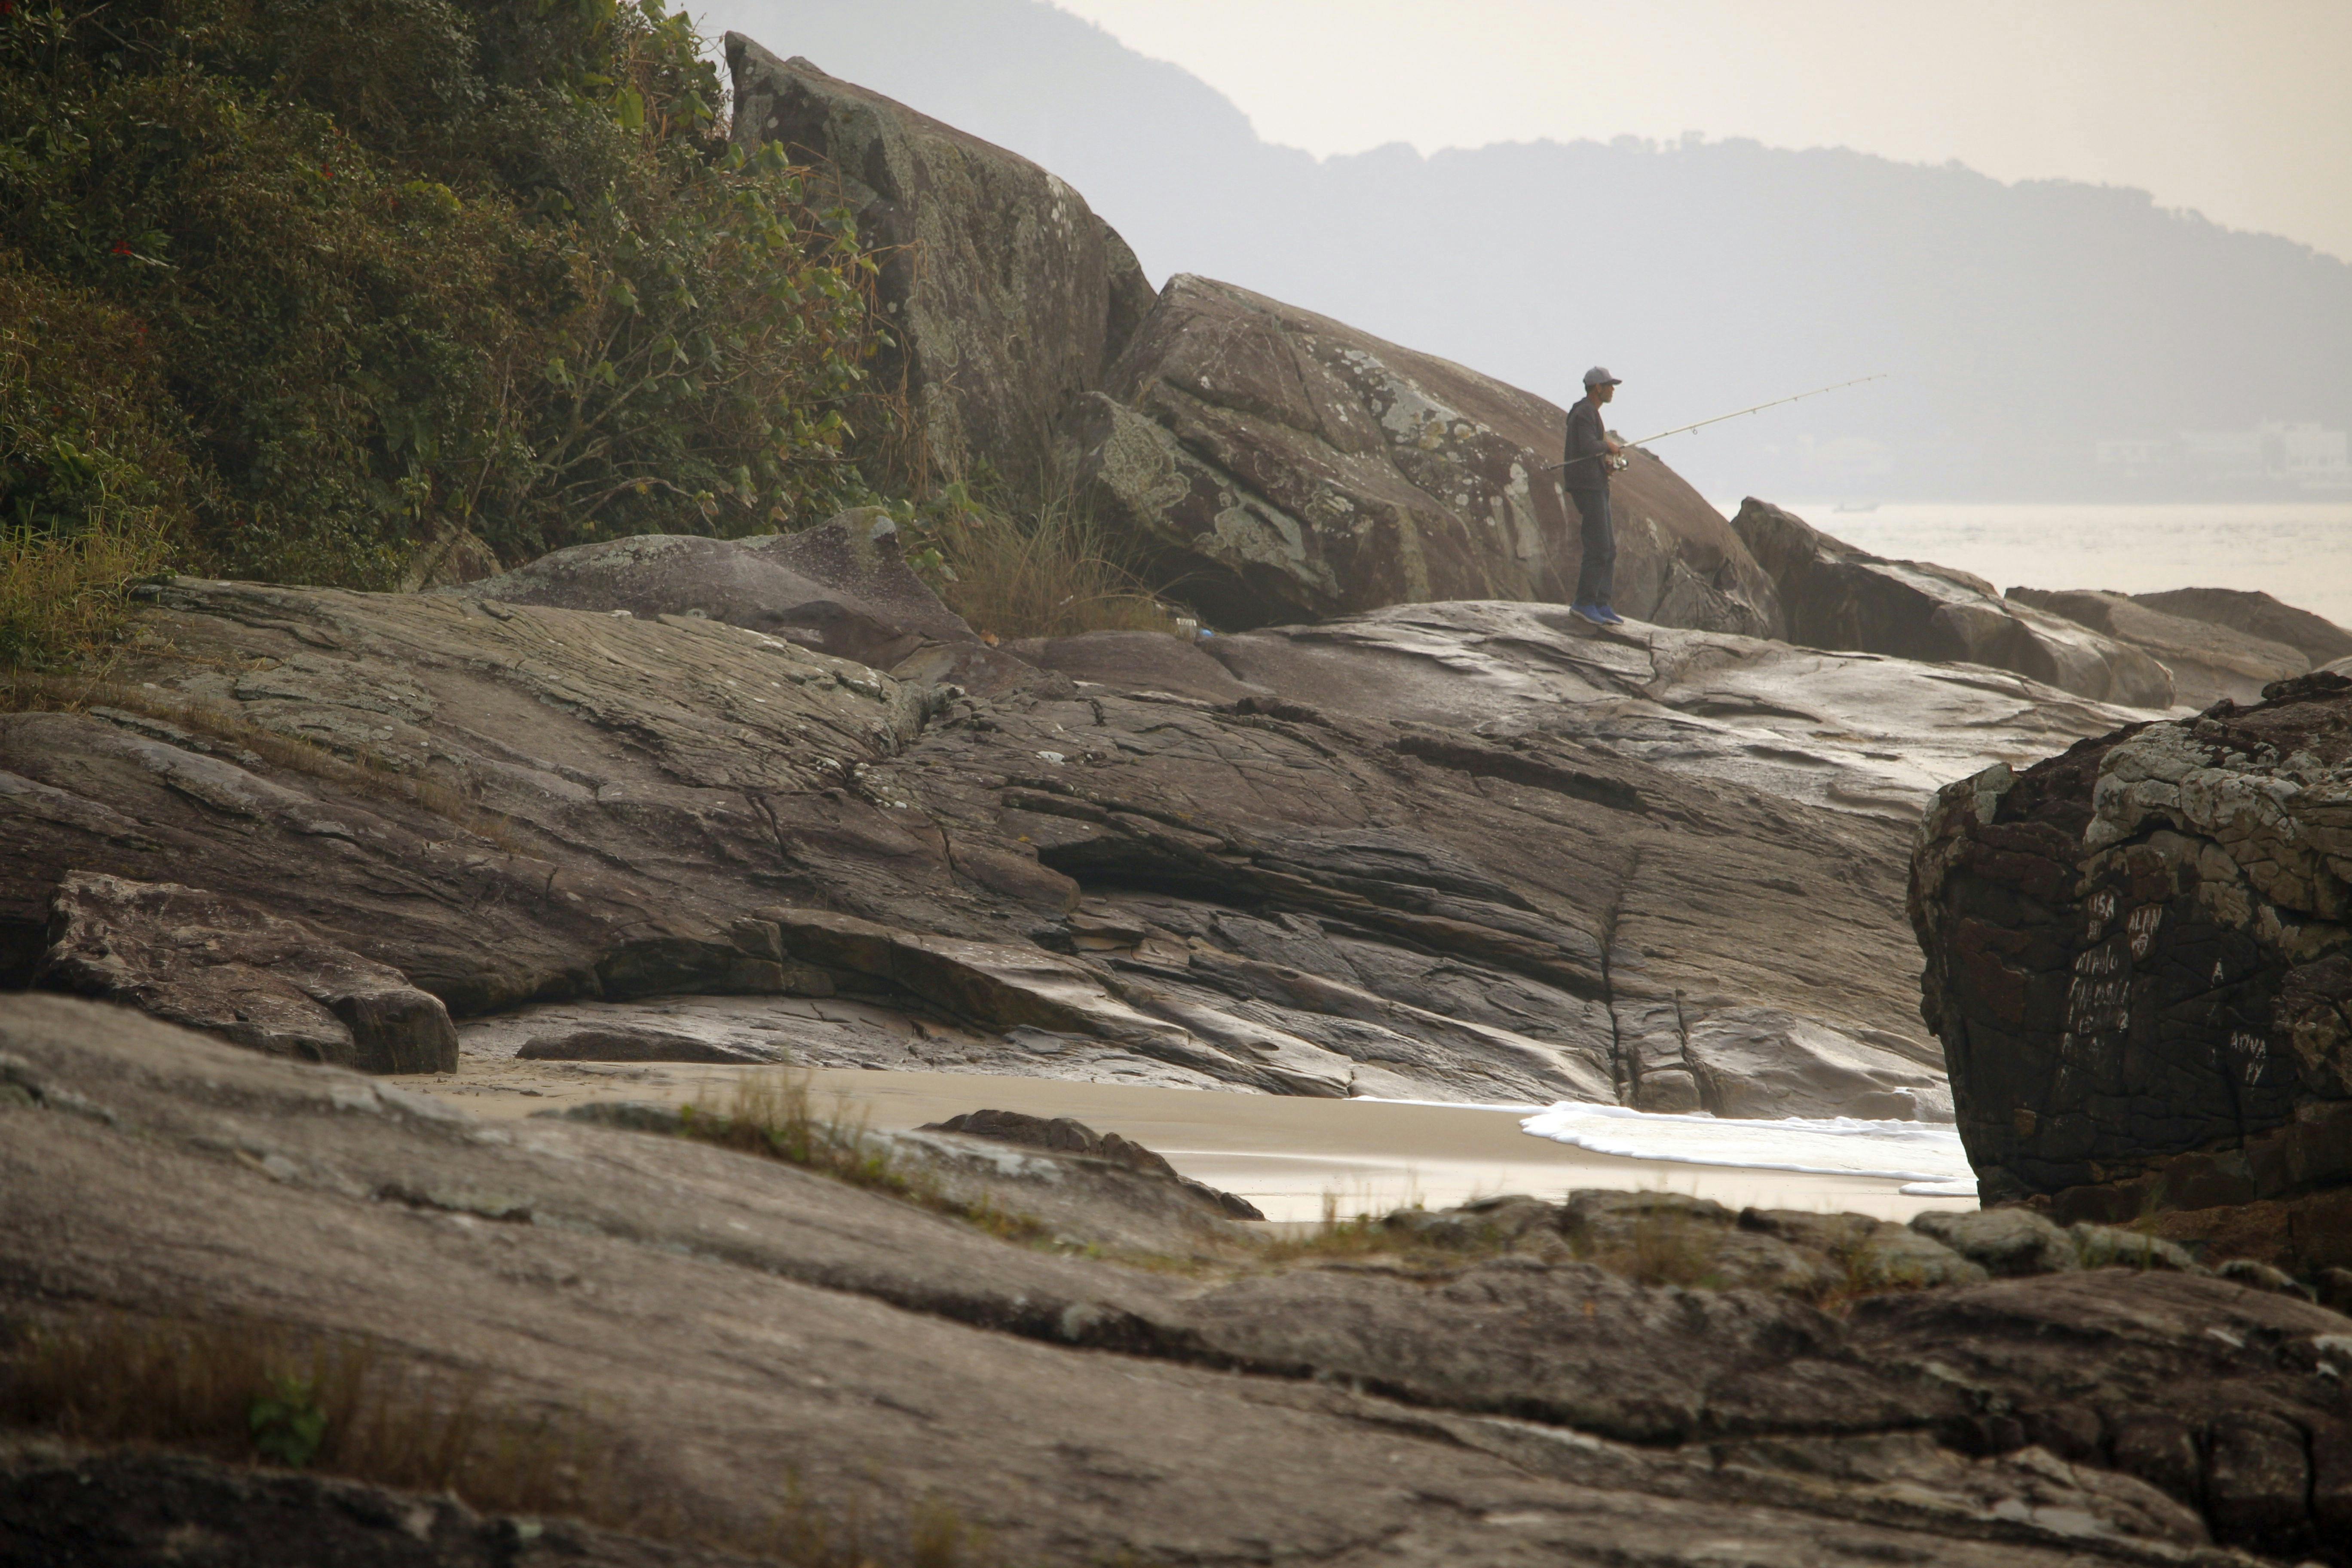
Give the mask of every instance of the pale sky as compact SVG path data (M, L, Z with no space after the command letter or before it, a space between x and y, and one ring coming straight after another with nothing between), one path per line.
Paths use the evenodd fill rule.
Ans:
M1691 131L1793 148L1837 144L1910 163L1958 162L2001 180L2055 177L2147 189L2161 205L2193 208L2226 226L2279 234L2352 260L2352 0L1053 0L1142 53L1182 66L1233 100L1265 140L1327 155L1404 141L1425 152L1511 141L1677 137Z

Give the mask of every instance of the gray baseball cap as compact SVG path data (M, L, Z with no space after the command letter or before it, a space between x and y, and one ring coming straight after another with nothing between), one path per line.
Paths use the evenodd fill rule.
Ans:
M1595 365L1584 374L1582 384L1588 389L1602 384L1618 384L1622 382L1604 367Z

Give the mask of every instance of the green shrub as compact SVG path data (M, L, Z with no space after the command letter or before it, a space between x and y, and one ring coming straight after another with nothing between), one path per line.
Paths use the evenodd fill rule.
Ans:
M866 300L875 270L845 214L809 211L799 174L772 153L748 160L724 138L719 82L686 16L596 0L133 0L17 8L0 30L0 274L104 316L145 345L163 402L141 428L168 437L142 471L184 500L169 521L194 563L242 576L387 587L423 545L469 528L510 563L583 540L653 531L738 533L792 525L872 495L848 455L857 425L887 416L863 369L877 331ZM60 468L16 465L11 498L58 538L94 530L82 479ZM98 447L137 448L137 433L107 427Z

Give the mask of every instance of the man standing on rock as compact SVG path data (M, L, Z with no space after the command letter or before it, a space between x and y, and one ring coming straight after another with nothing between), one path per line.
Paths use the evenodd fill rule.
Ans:
M1622 446L1610 436L1601 411L1621 382L1605 368L1595 365L1583 375L1586 396L1570 407L1561 481L1581 519L1581 563L1570 613L1600 626L1623 625L1623 618L1612 606L1615 550L1608 475L1622 463Z

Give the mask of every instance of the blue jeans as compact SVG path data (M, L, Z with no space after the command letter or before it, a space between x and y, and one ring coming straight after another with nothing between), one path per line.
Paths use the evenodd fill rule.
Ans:
M1613 568L1616 552L1609 493L1606 489L1577 489L1570 491L1581 519L1581 559L1574 601L1575 605L1610 606L1613 593Z

